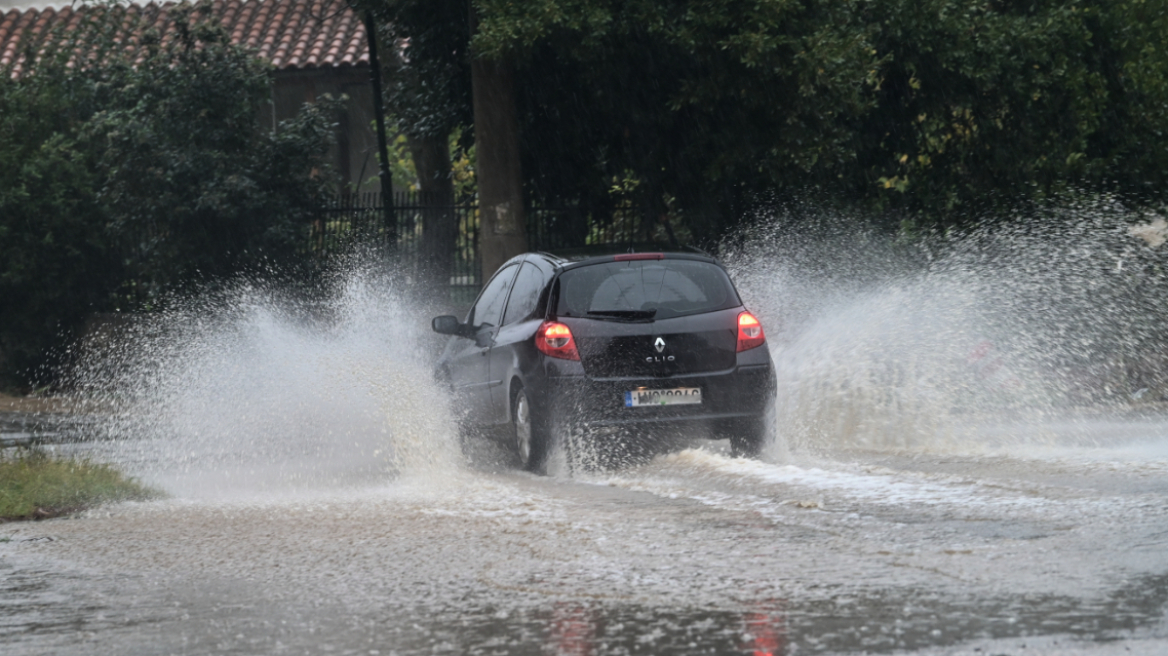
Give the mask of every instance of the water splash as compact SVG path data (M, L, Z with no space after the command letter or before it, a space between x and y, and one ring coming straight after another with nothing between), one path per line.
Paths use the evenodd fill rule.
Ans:
M392 271L379 270L368 258L353 258L312 301L274 285L242 281L229 289L176 301L168 310L143 316L101 349L93 349L72 376L83 396L106 411L107 456L146 480L180 494L213 495L245 491L378 483L401 478L440 481L458 468L457 431L445 396L430 380L432 344L423 319L429 316Z
M763 318L779 374L778 414L781 437L769 457L782 463L790 449L803 452L860 449L981 453L1006 446L1055 444L1072 434L1077 446L1109 446L1115 431L1049 429L1052 415L1068 422L1109 412L1163 409L1168 392L1168 251L1163 244L1163 216L1139 214L1105 198L1060 204L1019 221L954 235L906 239L870 227L857 217L802 209L765 215L724 257L748 306ZM83 395L110 410L111 459L150 482L181 493L208 494L221 489L332 486L412 478L419 481L449 479L460 461L455 421L446 396L430 382L436 344L424 321L440 311L421 308L410 286L365 258L353 258L311 302L270 285L243 282L225 291L195 296L142 319L82 364L74 376Z
M970 451L1053 438L1042 431L986 429L992 423L1014 422L1021 426L1039 417L1085 415L1161 408L1168 393L1168 252L1159 245L1163 217L1133 212L1108 197L1055 204L1016 222L1003 222L961 234L907 239L871 228L860 218L805 208L772 212L737 242L726 259L748 306L762 315L780 377L779 410L782 435L792 448Z

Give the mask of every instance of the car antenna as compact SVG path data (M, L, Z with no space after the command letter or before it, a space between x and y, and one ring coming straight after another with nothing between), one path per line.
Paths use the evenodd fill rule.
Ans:
M705 250L690 244L686 244L685 248L705 256L713 258L713 256Z

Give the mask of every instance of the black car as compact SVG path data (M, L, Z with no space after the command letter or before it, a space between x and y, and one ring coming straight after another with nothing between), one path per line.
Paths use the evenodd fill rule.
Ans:
M452 388L469 421L481 427L507 427L525 469L543 472L553 447L568 434L690 434L699 424L706 436L729 439L734 453L756 456L772 434L775 374L761 324L743 305L725 269L714 258L690 253L628 253L571 261L541 253L525 253L506 262L484 287L463 323L452 316L436 317L431 324L437 333L452 335L438 363L437 375Z

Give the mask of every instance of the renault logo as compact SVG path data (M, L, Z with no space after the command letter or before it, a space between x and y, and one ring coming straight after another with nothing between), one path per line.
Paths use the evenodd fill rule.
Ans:
M659 353L663 352L665 345L665 341L660 336L655 340L654 344L656 351Z

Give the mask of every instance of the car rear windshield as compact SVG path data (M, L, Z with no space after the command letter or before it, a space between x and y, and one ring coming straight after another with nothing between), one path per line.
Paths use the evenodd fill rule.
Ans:
M620 261L601 263L568 270L559 275L557 313L560 317L584 317L618 320L641 320L662 319L732 308L741 304L726 273L717 265L701 261L677 259Z

